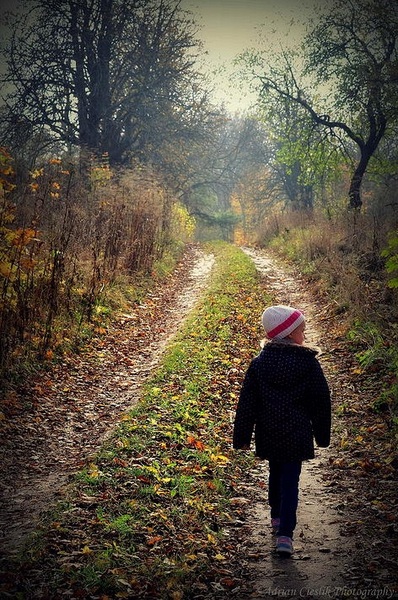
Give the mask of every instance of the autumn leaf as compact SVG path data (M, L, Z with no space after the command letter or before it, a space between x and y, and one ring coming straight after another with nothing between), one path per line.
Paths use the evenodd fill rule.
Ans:
M11 275L12 273L11 265L8 263L4 262L0 262L0 275L8 279Z
M90 463L88 469L88 475L92 478L98 478L100 474L100 472L96 464L92 463Z
M100 335L105 335L107 332L108 331L104 328L99 326L94 328L95 333L99 334Z
M188 445L196 448L197 450L202 451L205 449L205 444L201 441L197 439L192 436L188 436L187 439L187 443Z
M13 245L19 247L17 248L22 248L28 245L31 240L36 237L36 230L29 228L18 228L14 233L14 237L12 241Z
M226 456L222 454L215 454L211 453L210 456L211 460L215 463L224 464L230 462L230 459Z
M152 546L153 546L163 539L163 536L153 536L155 537L151 537L148 541L147 539L147 545Z

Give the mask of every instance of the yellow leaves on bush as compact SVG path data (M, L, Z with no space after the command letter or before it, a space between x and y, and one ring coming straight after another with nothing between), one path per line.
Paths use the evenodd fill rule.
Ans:
M6 262L0 262L0 275L8 279L10 278L12 273L12 269L10 263Z
M11 244L17 247L20 248L26 247L34 238L35 240L36 232L34 229L26 228L20 228L12 232L10 231L9 235L11 238Z
M184 241L190 241L194 234L196 225L195 220L189 213L185 206L179 203L174 203L172 207L172 224L173 232L176 237L176 239L180 239Z
M91 172L90 177L93 184L99 186L105 185L112 177L112 170L106 165L94 167Z
M9 179L15 174L14 169L12 165L13 160L11 156L4 147L0 147L0 191L9 192L16 187Z
M57 181L53 181L51 184L50 197L54 199L58 199L60 196L60 195L59 191L61 190L61 186Z
M44 168L39 168L41 169L37 169L29 173L32 179L37 179L42 176L43 176L44 172Z
M12 175L14 172L13 168L12 168L10 164L2 169L2 175Z
M38 241L36 237L37 233L34 229L28 228L19 228L14 230L7 227L0 227L0 252L3 256L3 260L0 261L0 275L6 279L11 279L17 271L27 273L33 270L37 262L23 251L27 249L29 245L32 241Z

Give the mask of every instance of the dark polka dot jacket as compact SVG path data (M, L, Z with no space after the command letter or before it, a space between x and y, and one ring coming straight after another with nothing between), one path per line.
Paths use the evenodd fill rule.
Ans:
M304 346L274 341L266 344L260 354L252 360L244 379L236 412L233 436L233 447L238 449L250 444L254 429L255 439L256 455L262 459L286 461L306 460L314 457L314 437L318 446L326 447L330 444L331 410L330 391L322 369L316 357L317 351Z

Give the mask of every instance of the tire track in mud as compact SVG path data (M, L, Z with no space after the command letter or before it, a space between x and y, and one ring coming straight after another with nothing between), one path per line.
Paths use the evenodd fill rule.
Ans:
M159 363L167 345L178 330L200 296L209 278L215 258L194 246L189 248L175 272L161 288L147 298L147 304L132 307L131 313L123 315L112 327L105 340L98 342L98 346L87 350L78 356L72 356L31 382L20 394L25 407L18 416L2 422L0 457L0 560L19 551L27 538L39 523L41 514L49 510L56 501L62 499L72 475L83 467L90 458L96 454L117 423L121 415L138 401L142 386Z

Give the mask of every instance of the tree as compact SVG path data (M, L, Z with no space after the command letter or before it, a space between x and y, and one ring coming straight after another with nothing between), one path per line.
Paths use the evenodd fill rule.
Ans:
M277 95L261 94L258 104L258 115L263 123L266 137L271 150L271 156L268 165L273 174L272 178L275 183L275 190L279 190L279 197L285 198L294 209L307 210L313 209L316 192L321 191L331 173L332 154L337 155L337 148L327 142L308 114L299 105L283 95ZM284 77L286 90L293 95L295 82L289 70ZM288 55L293 58L294 54ZM285 51L284 56L288 56Z
M10 18L12 37L6 49L8 70L3 80L3 89L12 91L5 95L11 127L15 115L35 128L45 128L69 147L85 148L97 155L108 154L111 163L124 163L133 156L152 161L154 144L159 145L173 132L175 138L180 131L180 122L185 118L185 123L201 93L197 75L194 70L196 41L194 25L180 9L178 0L30 0L22 13Z
M397 92L398 74L397 47L398 25L398 0L335 0L326 13L320 15L316 23L312 22L303 44L303 64L301 82L306 78L306 84L300 82L296 71L287 53L283 54L284 66L272 68L256 76L264 93L280 97L302 108L311 118L314 124L332 136L341 135L355 144L359 154L352 176L348 194L350 207L359 210L362 204L361 193L362 182L369 164L381 141L398 118Z
M216 115L207 124L207 134L205 140L192 147L188 158L189 176L184 192L184 201L194 215L211 224L223 225L230 231L233 219L231 215L231 198L234 190L250 171L263 163L265 150L262 144L264 138L261 127L257 120L248 118L229 118L221 113L216 120Z

